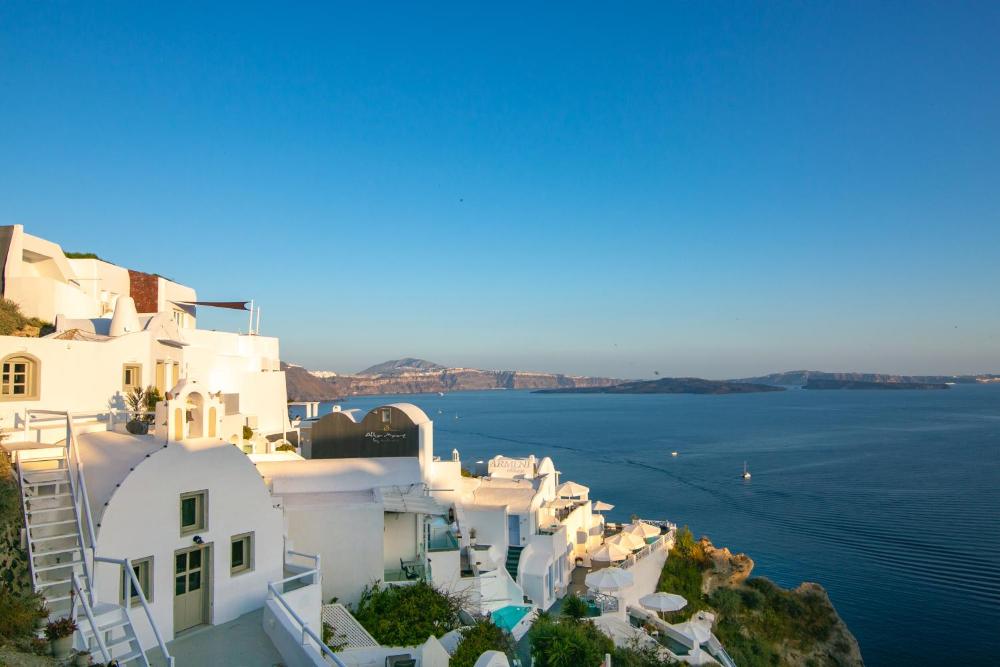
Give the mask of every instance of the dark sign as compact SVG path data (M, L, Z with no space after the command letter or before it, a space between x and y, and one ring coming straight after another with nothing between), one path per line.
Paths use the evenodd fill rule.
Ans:
M418 457L419 445L418 428L404 412L392 407L379 407L367 413L360 423L354 421L346 412L332 412L319 419L312 429L312 459L335 458Z

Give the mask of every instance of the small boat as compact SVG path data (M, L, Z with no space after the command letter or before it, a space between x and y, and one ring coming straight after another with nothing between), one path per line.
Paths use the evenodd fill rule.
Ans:
M438 392L438 395L439 397L443 397L445 394L442 392Z
M745 460L744 463L744 469L742 475L743 480L747 480L751 479L751 474L747 466L747 464Z
M678 456L678 452L676 451L672 451L671 454L672 457L676 457Z

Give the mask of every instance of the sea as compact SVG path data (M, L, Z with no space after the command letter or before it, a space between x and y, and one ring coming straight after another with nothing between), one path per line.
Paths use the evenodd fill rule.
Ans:
M447 459L456 448L466 464L496 456L552 456L563 481L574 480L591 488L590 497L614 504L608 520L626 521L632 516L670 520L754 560L754 576L765 576L787 588L808 580L822 584L859 643L866 665L935 664L1000 665L1000 385L957 385L939 391L805 390L736 395L654 395L536 394L526 391L493 391L350 398L339 405L364 411L392 402L414 402L435 422L434 453ZM748 482L740 478L745 461L753 476Z

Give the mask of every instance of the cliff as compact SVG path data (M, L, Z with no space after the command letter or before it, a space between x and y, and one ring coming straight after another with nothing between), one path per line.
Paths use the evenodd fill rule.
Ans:
M782 387L772 385L756 384L741 382L707 380L699 378L662 378L657 380L627 382L618 384L583 387L562 387L539 390L535 393L595 393L618 394L734 394L783 391Z
M801 388L809 390L938 390L948 389L950 385L942 383L914 382L880 382L832 379L811 379Z
M967 384L982 383L994 381L997 376L989 374L969 375L935 375L921 376L856 372L827 372L811 370L798 370L732 380L734 382L757 383L784 386L803 386L814 380L830 380L877 383L928 383L939 384L948 383Z
M570 376L559 374L518 371L501 371L464 368L447 368L415 359L402 359L374 366L357 375L333 375L326 377L317 377L304 368L283 363L282 367L286 372L286 381L289 400L339 400L349 396L396 394L409 394L507 389L528 389L566 387L588 387L615 384L621 381L608 378ZM414 362L429 366L416 366Z

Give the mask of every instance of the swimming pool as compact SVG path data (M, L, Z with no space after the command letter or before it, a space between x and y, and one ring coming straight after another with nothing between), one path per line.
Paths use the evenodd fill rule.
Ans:
M530 612L532 608L527 606L513 605L509 605L493 611L490 616L494 624L510 633L518 623Z

